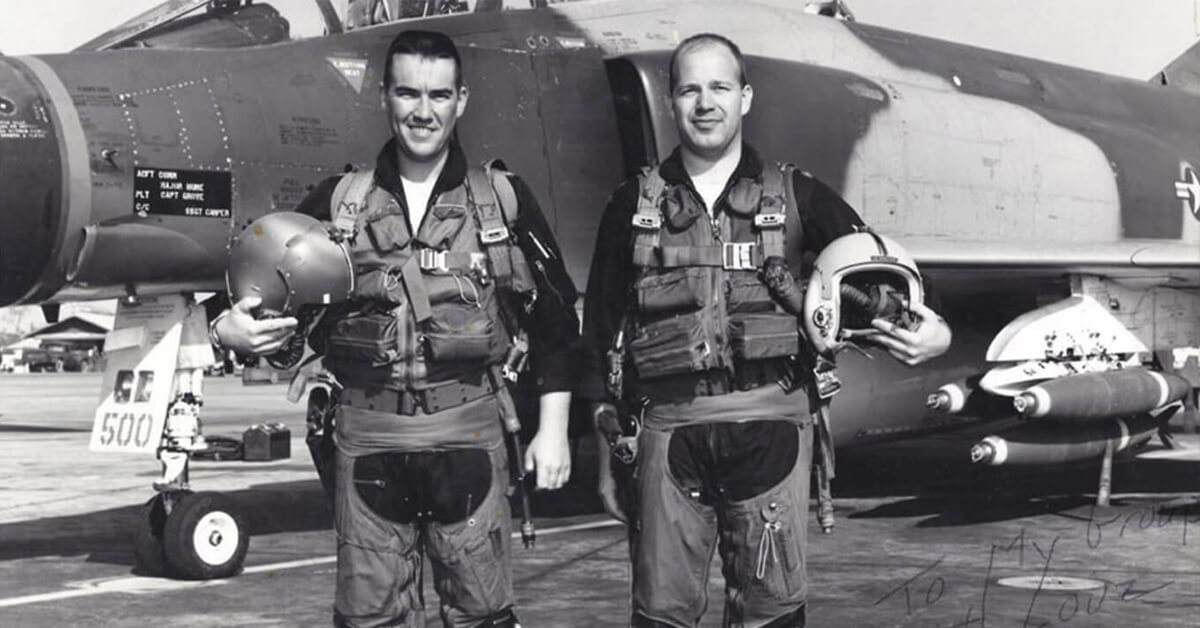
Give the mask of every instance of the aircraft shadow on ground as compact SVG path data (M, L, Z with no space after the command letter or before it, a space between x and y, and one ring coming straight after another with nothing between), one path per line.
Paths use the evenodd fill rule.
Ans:
M924 464L902 458L839 456L838 476L833 485L835 498L907 496L866 510L845 514L850 518L926 517L915 525L919 527L950 527L1009 520L1066 511L1095 503L1099 479L1099 462L1054 465L1045 467L1005 468L975 466L965 462L940 461ZM1113 505L1121 504L1121 494L1143 493L1193 495L1200 492L1200 477L1193 462L1119 458L1114 464L1112 479Z
M142 503L134 503L126 506L69 516L43 518L0 525L0 561L31 558L43 556L86 555L89 562L132 565L134 560L133 541L142 513ZM332 508L314 472L312 480L256 485L244 490L225 492L241 509L251 534L255 536L328 530L332 534ZM564 489L556 491L532 491L530 499L534 516L540 520L602 513L602 508L595 491L595 463L586 466Z
M854 511L852 503L839 506L840 516L851 518L925 517L918 527L960 526L1070 510L1093 502L1098 479L1098 464L1061 465L1042 469L1006 469L975 466L951 456L921 455L920 449L906 448L838 452L838 474L833 486L835 499L900 497L866 510ZM88 555L88 561L129 565L133 563L133 535L141 515L142 503L83 514L0 524L0 561L56 555ZM332 530L332 509L314 472L312 480L256 485L248 489L227 493L244 511L252 536ZM572 482L559 491L530 491L533 514L545 526L546 520L603 513L595 488L597 467L594 441L584 437L575 447ZM1184 495L1200 493L1200 483L1194 463L1168 460L1119 460L1113 469L1113 493L1178 493Z

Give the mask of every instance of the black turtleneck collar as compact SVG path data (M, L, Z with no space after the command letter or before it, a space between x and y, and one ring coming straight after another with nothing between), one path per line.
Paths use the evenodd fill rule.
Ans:
M669 185L676 185L685 184L691 187L691 180L682 162L681 149L677 147L661 165L659 171L665 182ZM763 169L763 164L758 154L749 144L743 143L741 157L738 164L731 176L731 182L741 178L756 179L760 177Z
M393 138L384 145L377 158L375 169L375 178L379 186L392 193L405 208L406 199L399 174L396 147L397 140ZM466 157L456 142L451 141L447 158L433 189L430 200L436 199L440 193L459 187L466 177L467 167Z

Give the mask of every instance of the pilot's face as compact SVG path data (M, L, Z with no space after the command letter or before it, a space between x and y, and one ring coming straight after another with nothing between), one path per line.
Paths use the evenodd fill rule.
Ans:
M714 159L724 155L735 142L741 143L741 119L750 109L753 92L749 85L741 84L736 58L725 46L718 44L703 44L681 52L677 60L677 80L671 95L673 112L683 149L705 158Z
M456 86L457 80L455 64L452 59L430 58L412 54L401 54L394 57L390 75L384 87L383 99L393 133L402 156L412 161L425 163L438 160L448 148L457 121L465 109L468 94L465 86Z

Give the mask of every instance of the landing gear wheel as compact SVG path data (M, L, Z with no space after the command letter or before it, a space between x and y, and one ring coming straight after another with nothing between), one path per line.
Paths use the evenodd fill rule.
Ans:
M178 499L167 517L163 533L164 556L173 575L185 579L202 580L228 577L240 572L248 549L249 533L239 510L231 500L217 493L188 493Z
M162 577L169 575L165 560L163 534L167 517L166 494L158 493L141 507L133 541L135 556L134 573L145 576Z

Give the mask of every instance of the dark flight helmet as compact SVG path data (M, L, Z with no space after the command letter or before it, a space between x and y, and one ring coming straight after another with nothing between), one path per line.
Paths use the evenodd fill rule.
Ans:
M355 289L353 265L344 243L335 230L312 217L291 212L276 212L262 217L250 224L232 243L226 274L226 284L232 303L251 295L262 297L262 302L256 316L296 316L304 306L331 304L347 300Z

